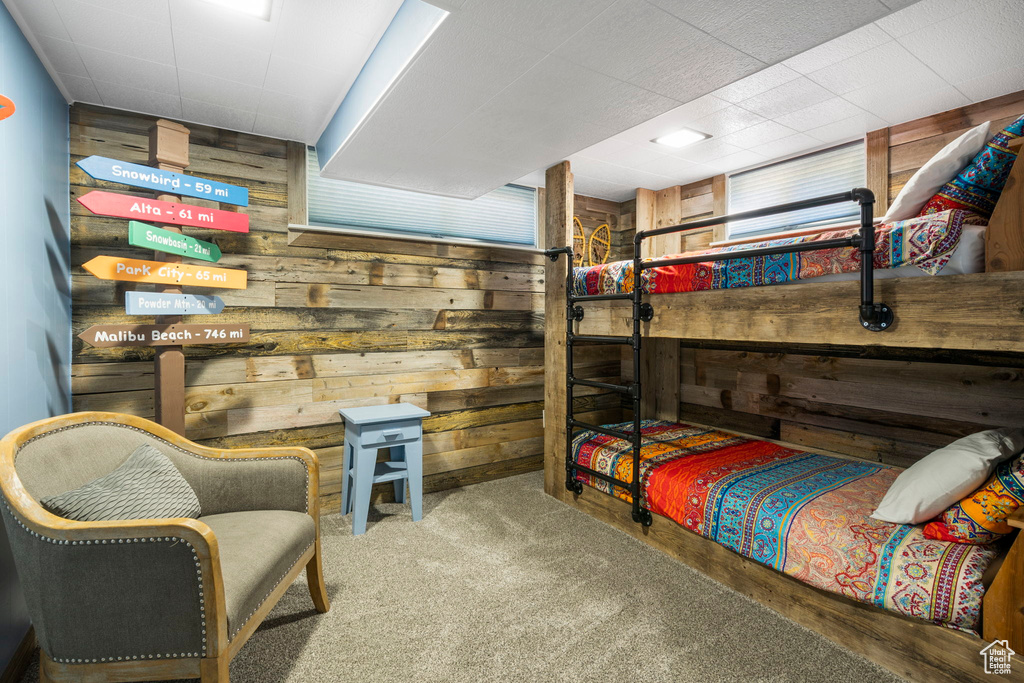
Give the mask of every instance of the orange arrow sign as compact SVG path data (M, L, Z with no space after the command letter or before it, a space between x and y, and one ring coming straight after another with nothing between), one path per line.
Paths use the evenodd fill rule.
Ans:
M247 272L243 270L228 269L173 263L102 256L98 256L83 264L83 268L95 276L102 279L174 285L187 285L235 289L245 289L247 285Z

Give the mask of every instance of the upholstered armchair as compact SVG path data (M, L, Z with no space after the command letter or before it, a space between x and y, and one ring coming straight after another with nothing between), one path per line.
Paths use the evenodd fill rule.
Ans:
M304 567L315 609L326 613L330 607L322 576L318 510L318 458L305 447L223 450L202 447L149 420L115 413L85 412L48 419L19 428L0 441L0 508L40 647L40 681L129 681L201 678L203 683L227 683L229 663ZM203 511L198 519L183 518L79 523L53 515L37 501L76 488L114 470L137 446L151 444L171 460L195 491Z

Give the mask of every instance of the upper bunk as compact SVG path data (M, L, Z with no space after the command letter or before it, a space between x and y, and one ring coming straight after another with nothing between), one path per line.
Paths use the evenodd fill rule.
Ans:
M881 331L866 330L858 318L863 284L859 280L830 281L811 279L780 285L644 294L643 300L653 307L653 317L642 325L642 336L680 339L693 345L752 344L763 346L870 347L959 350L979 352L1024 352L1024 164L1018 155L987 226L964 225L964 238L984 242L984 271L919 277L901 277L903 270L879 271L873 283L874 300L890 307L895 314L894 322ZM634 332L631 300L588 301L584 316L576 322L576 335L627 336ZM645 190L638 190L636 231L654 236L667 232L651 210L641 211ZM565 264L561 263L547 274L547 294L552 304L565 305ZM548 191L548 225L560 218L559 193ZM701 228L716 222L715 218L674 226L674 233ZM653 266L653 259L675 258L665 252L653 253L647 248L644 263ZM1009 146L1016 151L1021 148L1024 138L1016 138ZM626 278L628 292L632 289L632 272ZM727 248L736 249L760 245L739 244ZM688 256L707 254L717 250L702 250Z

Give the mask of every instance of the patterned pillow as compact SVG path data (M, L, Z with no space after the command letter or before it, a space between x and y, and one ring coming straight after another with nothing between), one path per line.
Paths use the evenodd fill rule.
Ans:
M44 508L61 517L78 521L107 521L164 518L198 518L201 513L199 501L194 491L169 458L151 445L145 444L136 449L125 462L108 474L71 491L46 498L40 501Z
M1013 528L1006 524L1006 518L1024 504L1024 456L999 464L994 475L982 488L948 508L938 519L927 524L924 529L924 535L929 539L950 541L977 545L991 543L1012 532Z
M975 212L987 219L991 216L1017 155L1006 146L1009 141L1024 134L1024 115L1015 121L993 137L970 163L951 181L942 186L939 190L924 206L919 216L958 208Z

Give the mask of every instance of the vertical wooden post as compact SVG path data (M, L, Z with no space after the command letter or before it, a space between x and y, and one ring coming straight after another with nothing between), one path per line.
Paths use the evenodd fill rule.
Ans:
M545 492L560 499L566 493L564 485L565 475L564 463L566 443L566 358L565 347L566 325L566 266L571 267L571 257L560 256L556 262L547 261L545 267L545 399L544 404L545 448ZM574 205L574 183L568 160L547 169L545 196L545 234L544 249L571 246Z
M727 177L723 174L712 177L712 193L713 215L726 215L727 211ZM727 225L723 224L714 227L713 231L712 242L724 241L728 239Z
M1024 138L1019 138L1009 142L1009 147L1019 154L1014 162L998 203L990 219L986 234L986 272L1024 270L1024 158Z
M875 194L874 215L878 219L887 212L889 205L888 197L889 189L889 173L890 169L889 156L889 128L885 128L874 131L868 132L865 137L866 169L866 186Z
M182 346L161 346L156 349L154 368L155 384L155 410L156 422L180 434L185 435L185 362ZM161 119L155 122L149 130L150 164L160 169L181 173L189 164L189 130L180 124ZM176 263L183 261L181 256L154 251L154 260ZM181 322L181 316L156 316L156 324L171 324ZM156 199L174 202L180 201L178 196L158 193ZM161 286L159 292L181 293L181 286ZM179 226L162 225L164 229L178 233L183 232Z
M655 225L655 192L644 188L638 188L636 192L635 221L634 227L637 232L652 229ZM654 242L651 238L641 243L641 258L650 258L658 254L654 253ZM628 258L633 258L632 248L629 248Z

